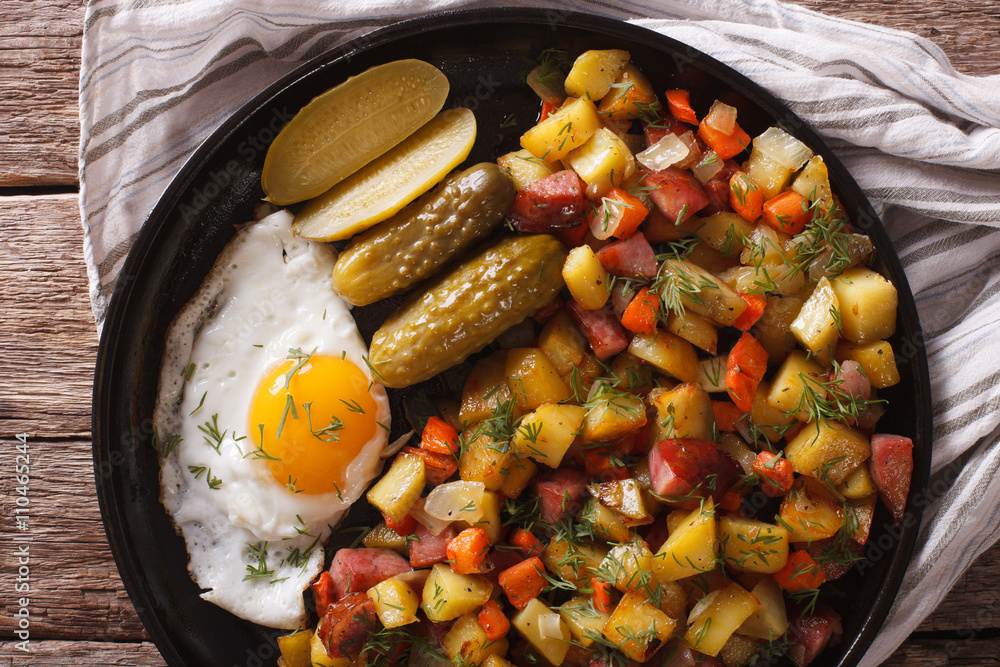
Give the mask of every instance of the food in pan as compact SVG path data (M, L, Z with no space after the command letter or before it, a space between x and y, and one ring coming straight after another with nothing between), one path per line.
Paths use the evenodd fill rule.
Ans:
M198 292L174 320L168 333L156 413L156 430L161 463L161 500L186 542L192 579L205 591L202 597L250 621L277 628L296 628L307 619L302 592L323 568L323 545L332 528L380 470L391 417L384 389L373 382L365 361L367 351L346 304L333 292L329 278L335 258L330 248L292 236L290 213L280 212L241 228L219 258Z

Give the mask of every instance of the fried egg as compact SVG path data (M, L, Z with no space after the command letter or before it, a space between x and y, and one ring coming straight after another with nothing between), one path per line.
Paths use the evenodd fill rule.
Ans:
M167 335L155 420L157 441L161 457L161 501L187 544L191 577L204 591L202 597L249 621L276 628L297 628L306 621L302 592L323 566L323 544L333 528L380 470L390 424L390 411L384 388L374 382L366 360L367 350L346 304L332 290L331 276L335 255L329 247L292 236L292 214L282 211L242 227L223 251L208 277L172 323Z

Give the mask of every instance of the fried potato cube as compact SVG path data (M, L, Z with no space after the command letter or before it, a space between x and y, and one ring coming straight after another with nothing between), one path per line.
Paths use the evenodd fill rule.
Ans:
M464 386L460 410L460 420L467 425L477 423L491 417L500 405L511 399L513 395L506 383L507 350L500 350L495 353L478 361L473 368Z
M611 85L621 76L629 62L630 56L628 51L616 49L606 50L588 50L577 57L565 80L564 87L567 94L576 97L586 97L592 100L600 100L608 94L611 89Z
M516 348L507 351L506 382L518 407L524 410L532 410L544 404L555 404L569 398L573 393L560 376L555 367L545 354L539 348Z
M631 591L623 596L603 628L603 636L633 661L644 662L669 638L676 624L676 620L669 617L650 602L645 595Z
M657 99L656 93L648 79L635 65L628 63L611 87L598 106L598 112L603 116L615 119L630 119L639 117L643 109L647 105L655 103Z
M565 158L569 165L587 185L586 194L589 199L598 200L612 188L620 185L635 172L635 160L626 143L609 129L602 127L597 129L586 143L570 152Z
M847 270L839 276L831 280L831 285L840 302L840 313L843 338L855 343L869 343L887 339L895 332L896 314L898 298L896 287L884 277L868 268L859 266Z
M591 605L589 596L579 595L564 603L559 609L559 613L574 637L585 649L594 643L593 636L599 636L611 614L596 609Z
M691 511L670 534L653 559L653 572L660 581L671 582L714 569L716 556L716 525L714 507L710 500L706 500L702 506Z
M573 298L577 302L586 310L597 310L603 307L611 294L609 274L592 249L587 245L581 245L574 248L569 252L562 268L563 279Z
M588 402L588 409L582 422L582 439L588 443L606 443L618 441L639 431L646 423L647 419L645 405L640 397L616 390L601 391L595 390L596 394Z
M517 613L512 620L513 627L550 663L555 667L559 667L564 660L569 649L571 635L570 630L559 614L551 609L537 598L533 598L524 609ZM558 623L552 619L553 614ZM545 632L554 630L552 634Z
M576 327L565 310L561 310L550 319L541 330L538 339L538 346L552 362L560 376L565 376L572 373L573 369L582 362L587 348L587 341Z
M512 444L518 455L529 457L552 468L557 468L579 433L587 412L583 407L565 404L544 404L524 417L512 439Z
M530 184L555 172L554 167L549 163L533 155L528 150L523 149L511 152L497 158L497 165L510 175L518 191L525 189Z
M849 474L870 457L872 448L867 437L842 423L822 421L806 425L788 444L785 449L785 456L792 464L797 473L811 476L834 485L842 484Z
M291 634L277 637L277 643L285 667L310 667L311 647L313 632L307 629L297 631Z
M718 522L718 532L726 565L737 570L770 574L779 571L786 565L789 553L789 531L782 527L756 520L736 517L722 517Z
M761 607L750 616L739 628L738 633L755 638L769 640L783 636L788 626L784 595L778 584L771 577L763 577L750 592L761 602Z
M697 378L699 361L695 349L691 344L672 333L658 329L650 334L635 334L628 348L629 353L638 358L648 362L663 372L679 379L684 382L695 382Z
M480 607L490 599L493 587L489 580L481 575L463 575L453 572L447 564L438 563L434 566L424 585L421 607L431 622L441 622L453 620Z
M673 333L697 347L711 354L715 354L717 350L718 338L718 332L716 327L711 321L692 312L685 312L682 316L672 312L667 316L666 327L667 331Z
M520 139L521 146L534 156L551 163L561 160L573 150L585 144L602 125L593 102L587 99L580 98L570 100L554 113L524 133Z
M649 400L656 409L657 421L653 426L654 434L653 438L654 442L666 439L692 438L705 441L713 441L713 426L715 419L710 396L703 386L696 383L686 382L669 391L655 390L649 394Z
M462 454L459 464L459 476L463 481L472 482L482 482L487 490L492 491L500 490L506 480L511 463L516 457L505 441L496 441L484 432L471 441Z
M733 583L722 589L709 594L712 598L693 618L689 619L689 627L684 637L685 642L697 651L712 656L717 656L730 637L761 605L757 598L737 584Z
M803 423L810 419L809 408L810 396L820 400L827 398L827 392L823 384L827 378L827 374L819 364L807 357L805 353L795 350L788 355L773 378L767 397L767 404L773 408L787 414L792 414Z
M847 360L853 360L859 363L874 388L883 389L899 384L900 377L892 347L887 341L881 340L874 342L863 344L852 343L848 341L841 341L836 348L834 357L840 364Z
M790 324L790 330L795 338L815 356L823 365L828 365L833 355L833 349L839 339L839 324L841 320L839 301L827 278L821 278L813 292L803 305L794 321Z
M445 655L450 659L453 664L472 665L480 665L492 656L501 658L506 654L508 647L508 642L506 638L493 641L489 640L484 629L479 625L476 614L469 612L458 618L441 641L441 647Z
M367 595L373 602L376 613L382 625L388 628L399 627L418 621L416 614L421 599L409 585L398 579L387 579L374 586L367 591Z
M779 523L789 529L789 542L806 542L820 540L834 536L843 524L843 510L839 502L817 480L804 477L798 477L783 501L779 511Z
M419 457L406 454L398 454L394 460L388 471L367 493L367 499L376 508L395 522L401 522L419 498L426 482L424 461Z

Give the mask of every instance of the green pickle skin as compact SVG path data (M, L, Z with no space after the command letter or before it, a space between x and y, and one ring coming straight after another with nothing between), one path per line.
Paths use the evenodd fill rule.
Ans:
M408 206L393 217L355 237L340 255L333 271L333 285L338 294L354 305L363 306L406 291L429 276L458 253L492 233L499 225L516 192L513 182L496 164L482 163L450 175L439 187Z
M381 383L389 387L401 388L426 380L462 361L494 340L499 334L532 315L552 300L564 286L561 270L567 254L565 247L551 235L540 234L513 236L502 239L413 295L375 332L370 347L370 361Z

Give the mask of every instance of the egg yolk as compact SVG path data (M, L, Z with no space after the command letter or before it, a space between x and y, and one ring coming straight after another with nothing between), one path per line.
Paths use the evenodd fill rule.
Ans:
M339 357L313 355L307 359L291 359L275 367L260 381L252 400L249 423L250 440L257 449L250 457L265 460L276 481L294 491L315 494L341 491L348 488L348 467L380 427L377 423L377 404L369 392L370 380L356 365Z

